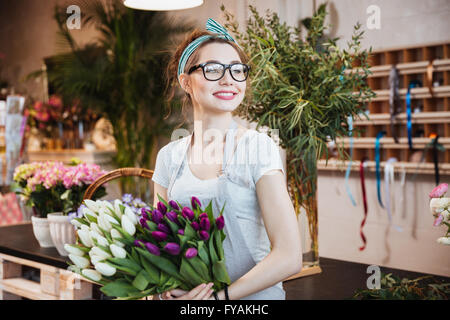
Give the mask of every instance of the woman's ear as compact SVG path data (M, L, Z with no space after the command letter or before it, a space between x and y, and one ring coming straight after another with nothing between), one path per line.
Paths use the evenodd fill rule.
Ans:
M180 84L183 90L188 93L191 94L192 88L191 90L190 77L186 74L184 73L179 76L179 78Z

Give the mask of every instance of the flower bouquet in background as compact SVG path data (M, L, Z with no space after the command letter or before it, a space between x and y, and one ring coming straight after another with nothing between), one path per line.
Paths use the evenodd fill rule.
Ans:
M20 196L22 202L33 209L33 214L31 218L34 234L41 247L56 247L60 255L69 255L64 249L64 243L75 243L75 228L70 224L70 220L77 215L77 210L82 202L86 189L98 178L106 173L98 165L81 163L74 159L70 165L65 165L60 162L35 162L18 166L15 170L14 177L13 191ZM100 187L94 195L95 199L106 195L105 187Z
M82 163L78 159L73 159L69 165L65 165L61 162L35 162L27 164L22 164L15 169L13 178L14 182L13 189L27 205L33 208L34 215L45 218L48 213L57 212L61 212L65 215L76 211L81 204L86 190L95 180L106 173L98 165ZM104 196L106 192L104 187L100 187L96 193L94 198L100 198Z
M431 212L435 218L434 226L446 225L448 229L445 236L437 239L437 242L443 244L450 245L450 198L444 196L448 189L448 183L442 183L436 187L430 192L429 197L431 198L430 203L430 208Z
M191 207L183 207L173 200L166 202L160 196L156 209L152 206L142 208L138 214L118 199L113 202L84 200L85 207L82 218L73 219L73 224L77 226L78 240L77 245L66 245L66 250L70 252L69 257L74 264L70 269L91 280L102 285L101 291L106 295L123 299L136 299L178 288L185 290L190 290L202 283L214 282L214 290L219 290L231 282L226 269L222 243L225 238L224 228L223 207L217 219L213 215L211 201L205 209L201 209L201 203L196 197L192 197Z

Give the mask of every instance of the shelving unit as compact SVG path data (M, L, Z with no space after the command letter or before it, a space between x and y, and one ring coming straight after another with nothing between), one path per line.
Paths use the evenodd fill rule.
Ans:
M359 169L359 162L364 157L368 158L369 167L374 166L375 154L375 143L377 132L386 131L385 135L380 141L380 147L381 167L388 158L395 157L398 161L393 166L408 167L407 172L428 173L434 173L434 167L432 153L428 151L422 164L422 170L417 162L426 145L432 141L432 134L440 135L438 141L447 150L438 153L438 161L441 174L450 175L450 109L450 43L445 43L416 47L402 48L373 52L369 58L371 73L368 77L367 82L376 95L368 105L368 119L363 115L354 121L355 134L353 138L353 169ZM389 102L390 90L389 79L390 71L394 65L398 69L399 85L398 91L400 102L393 123L394 132L392 132ZM406 95L408 87L412 80L420 82L420 86L411 89L411 115L413 148L409 149L407 133ZM324 160L320 160L318 164L319 170L335 170L341 167L337 162L344 163L340 161L329 161L327 167ZM350 138L346 138L336 141L349 152ZM346 70L347 73L363 72L356 66L352 69ZM398 143L394 142L393 133L398 137Z

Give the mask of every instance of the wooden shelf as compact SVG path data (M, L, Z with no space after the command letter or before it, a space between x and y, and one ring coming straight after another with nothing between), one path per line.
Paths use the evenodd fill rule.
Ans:
M380 144L381 148L388 149L409 149L408 141L407 137L398 137L399 143L395 143L394 138L390 137L384 137L380 139ZM363 137L357 138L355 137L353 141L353 147L356 149L375 149L375 144L376 138L368 137ZM423 149L432 140L429 138L419 137L417 138L412 138L413 146L414 149ZM443 137L438 140L447 150L450 149L450 137ZM349 148L350 144L350 139L349 137L341 139L336 139L336 143L340 144L344 143L344 148Z
M429 174L434 174L434 164L425 162L421 163L405 162L395 162L390 164L392 164L395 172L400 172L405 171L406 173ZM332 171L339 170L344 171L348 168L349 161L342 161L333 159L329 159L327 165L325 160L319 160L317 165L319 170L324 171ZM439 173L442 175L450 175L450 163L439 163ZM375 161L365 161L365 170L372 172L376 172L376 165ZM352 162L351 169L353 171L359 171L361 161L357 160ZM380 167L383 171L386 164L385 161L380 161Z
M450 123L450 111L448 112L427 112L411 113L411 122L414 124L431 124ZM354 121L354 125L362 126L365 125L383 125L390 124L390 113L375 113L373 114L369 114L369 120L364 118L360 119ZM406 113L400 113L395 116L394 124L407 124L407 117Z

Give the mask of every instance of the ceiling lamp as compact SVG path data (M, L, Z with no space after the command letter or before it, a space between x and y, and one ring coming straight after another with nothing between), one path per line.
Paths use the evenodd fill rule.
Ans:
M142 10L161 11L179 10L193 8L199 6L203 4L203 0L124 0L123 2L125 6L130 8Z

